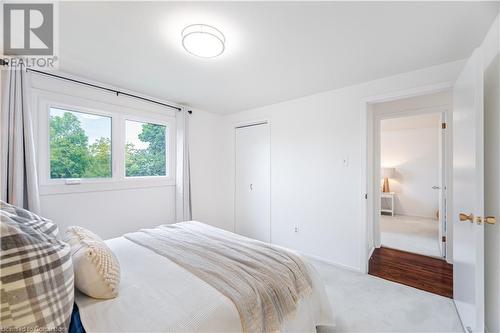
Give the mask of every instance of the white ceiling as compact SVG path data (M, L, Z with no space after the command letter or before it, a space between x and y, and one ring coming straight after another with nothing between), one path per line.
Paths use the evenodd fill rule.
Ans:
M218 113L229 113L266 105L315 93L465 58L479 45L498 11L499 2L230 2L60 2L60 48L61 70L70 73L175 102ZM182 28L193 23L212 24L226 35L226 51L220 58L205 60L191 56L182 49L180 38Z

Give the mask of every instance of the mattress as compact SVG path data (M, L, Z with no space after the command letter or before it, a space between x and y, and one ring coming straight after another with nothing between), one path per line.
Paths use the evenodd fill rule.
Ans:
M233 332L242 332L240 318L235 306L230 300L202 280L168 259L146 248L121 237L105 241L116 255L121 265L121 278L119 296L109 300L97 300L77 292L75 299L79 309L82 324L87 332ZM296 312L285 321L282 331L297 332L315 332L316 325L333 325L333 316L322 283L313 267L306 261L313 283L313 293L302 298Z

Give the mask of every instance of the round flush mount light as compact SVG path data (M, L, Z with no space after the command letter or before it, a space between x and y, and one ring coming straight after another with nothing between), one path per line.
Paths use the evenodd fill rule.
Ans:
M219 30L212 26L204 24L195 24L185 27L182 31L182 45L187 52L193 55L204 58L211 58L219 56L224 52L225 46L225 36Z

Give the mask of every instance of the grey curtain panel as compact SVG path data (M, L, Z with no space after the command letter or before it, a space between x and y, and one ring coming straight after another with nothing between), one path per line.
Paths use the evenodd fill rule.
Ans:
M177 165L176 170L176 222L189 221L192 219L191 189L190 174L189 147L189 113L183 107L181 111L177 112L176 121L177 134L176 141L176 161Z
M30 100L28 96L28 75L24 69L13 69L2 73L2 93L1 120L1 177L0 182L2 199L10 204L24 208L38 214L40 213L39 190L35 154L35 148Z

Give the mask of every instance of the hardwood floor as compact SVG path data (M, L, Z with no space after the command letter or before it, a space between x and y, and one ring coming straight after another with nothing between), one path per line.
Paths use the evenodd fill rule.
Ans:
M382 247L375 250L369 262L369 274L385 279L406 285L440 295L451 298L453 297L453 266L444 260L392 249Z

